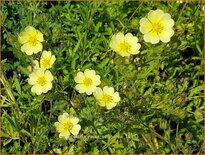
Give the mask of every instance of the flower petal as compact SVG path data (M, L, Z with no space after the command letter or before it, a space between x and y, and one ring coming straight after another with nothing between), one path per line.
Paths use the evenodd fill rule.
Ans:
M103 89L103 93L104 93L108 94L112 96L114 93L114 88L112 87L105 86Z
M45 75L48 79L48 81L53 81L53 76L49 70L46 70L45 73Z
M159 21L160 19L164 14L165 13L161 10L158 9L154 11L152 9L148 14L148 18L151 22L154 21Z
M155 44L159 42L159 36L153 32L151 32L146 34L145 34L143 38L144 38L145 42L149 42L153 44Z
M21 46L21 51L24 52L28 55L32 55L33 53L33 49L31 48L30 47L29 43L26 43Z
M165 29L159 36L161 41L165 43L169 42L171 37L175 34L174 33L173 29L169 28L170 29Z
M82 83L85 77L83 73L84 72L78 72L76 77L74 79L76 83Z
M42 51L43 47L41 43L40 42L36 42L38 43L34 46L33 47L33 53L37 53L41 51Z
M97 73L93 70L86 69L84 72L84 76L87 77L94 77L96 74Z
M99 87L97 87L94 93L93 93L95 98L98 100L100 99L103 94L103 92L101 88Z
M147 18L142 18L140 21L140 32L144 34L145 34L151 31L152 28L152 24L150 22Z
M94 77L94 81L93 79L94 83L95 87L96 86L100 85L101 81L100 80L100 76L99 75L95 75Z
M67 113L63 113L63 115L61 115L58 117L58 121L62 124L64 124L67 120L69 118L69 114Z
M37 35L37 39L39 42L43 42L44 41L43 36L43 35L40 31L36 30Z
M70 134L69 130L68 132L62 132L59 134L59 138L65 138L67 140L69 138Z
M82 86L84 85L80 84L77 84L75 87L76 90L80 93L85 93L86 92L86 88Z
M75 124L77 125L74 125L73 130L72 128L71 132L73 135L78 135L79 131L80 131L81 127L79 124Z
M116 106L118 104L115 102L113 102L107 105L106 106L107 109L109 110Z
M63 125L60 123L59 122L55 122L54 125L56 128L57 132L62 132L63 130Z
M113 101L115 102L119 102L120 101L120 97L118 92L115 92L113 96Z
M76 117L70 117L70 122L74 124L72 125L76 125L79 121L80 120Z

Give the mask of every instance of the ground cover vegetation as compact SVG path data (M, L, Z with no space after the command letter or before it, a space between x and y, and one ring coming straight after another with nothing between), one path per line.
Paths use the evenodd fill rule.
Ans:
M20 154L35 153L56 153L60 154L79 153L111 154L140 153L148 154L157 153L166 154L170 153L183 154L203 153L204 130L203 103L204 57L203 53L204 45L204 11L203 2L189 2L121 1L118 2L2 2L1 35L2 44L1 61L1 150L1 154L16 153Z

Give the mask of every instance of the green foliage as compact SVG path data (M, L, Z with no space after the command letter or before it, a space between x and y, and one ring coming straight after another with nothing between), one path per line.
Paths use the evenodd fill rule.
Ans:
M148 154L157 153L165 154L172 153L194 154L203 153L204 127L203 108L203 93L204 67L203 42L204 31L203 3L151 2L124 2L119 2L6 2L2 3L3 16L1 20L2 32L2 59L1 63L3 70L1 80L3 84L1 99L2 116L1 153L5 154L16 153L20 154L35 153L56 153L75 154L79 153L106 154L144 153ZM43 49L52 51L56 58L55 64L51 70L54 76L53 88L48 93L38 96L30 92L31 87L28 83L28 76L33 68L32 59L39 59L38 55L29 56L21 52L18 37L19 33L28 25L33 26L44 34ZM119 92L121 99L117 106L110 110L106 110L98 105L94 97L79 93L74 89L75 85L74 77L78 71L82 71L93 68L101 77L102 87L107 85L115 88ZM158 8L170 14L175 22L174 29L175 33L170 42L165 44L161 42L155 45L144 42L143 37L139 30L139 20L147 15L149 11ZM121 57L109 48L110 38L117 32L131 33L139 38L139 42L142 46L138 55L127 57ZM81 130L77 137L70 137L67 141L60 139L54 125L58 118L64 111L80 119Z

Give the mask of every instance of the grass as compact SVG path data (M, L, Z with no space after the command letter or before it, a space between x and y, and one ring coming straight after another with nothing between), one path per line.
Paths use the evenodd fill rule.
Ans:
M196 3L158 2L133 2L128 2L2 2L2 58L1 65L3 70L1 78L2 85L1 96L1 154L16 153L20 154L35 153L68 153L116 154L135 153L154 154L203 154L204 131L203 104L204 56L203 51L204 47L203 2ZM50 50L56 56L56 61L51 71L54 76L53 88L48 93L38 96L32 93L27 80L32 66L31 59L40 59L38 54L29 56L21 52L18 40L18 35L28 24L33 26L44 34L43 49ZM101 78L101 87L106 85L114 87L119 92L121 99L117 106L110 110L100 107L93 96L78 93L74 88L76 84L74 78L77 72L93 68ZM175 23L174 28L175 34L168 43L160 43L153 45L144 41L139 29L139 20L147 15L148 11L158 9L170 14ZM131 33L139 38L139 42L142 46L139 54L128 57L122 57L109 48L109 43L112 36L118 32ZM64 111L79 118L81 127L78 137L70 137L67 141L59 138L54 125L58 118Z

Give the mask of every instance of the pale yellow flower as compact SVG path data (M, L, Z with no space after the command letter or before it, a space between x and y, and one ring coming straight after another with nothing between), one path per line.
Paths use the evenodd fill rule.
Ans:
M31 86L32 85L31 91L37 94L38 95L42 94L43 93L47 93L52 87L53 76L52 75L50 71L39 68L39 69L34 70L29 76L28 82Z
M183 3L183 1L181 0L177 0L176 3Z
M78 83L75 87L78 92L81 93L87 93L85 94L90 95L95 91L96 87L96 86L100 85L101 81L100 80L100 76L95 74L97 73L93 70L86 69L83 74L83 72L78 72L76 77L74 79L76 83Z
M116 106L118 104L116 103L120 101L120 97L118 92L114 92L114 89L115 88L106 86L102 89L98 87L94 93L93 93L100 106L105 107L108 109L110 109Z
M158 9L154 11L152 10L148 13L148 17L146 18L142 18L140 21L140 32L144 34L144 38L145 42L149 42L153 44L155 44L159 42L160 40L165 43L169 42L171 37L173 36L174 32L172 27L174 26L174 20L172 19L171 18L170 14L166 13L165 13L161 10Z
M33 60L33 66L34 64L33 69L35 70L41 68L39 66L39 62L37 60Z
M43 50L41 49L43 48L41 42L43 42L44 38L43 40L43 34L39 31L35 29L35 28L31 26L27 26L19 35L18 40L21 43L19 44L24 44L21 47L21 51L26 53L28 55L32 55L33 53L37 53Z
M40 64L41 68L46 69L47 69L51 68L56 59L54 55L52 55L50 51L43 51L40 61Z
M29 72L33 72L37 70L35 69L39 69L39 62L37 60L33 60L32 63L33 66L29 65L27 68Z
M128 33L125 35L122 33L120 32L115 35L113 35L109 45L112 50L116 52L123 57L126 56L130 56L131 54L135 55L133 54L138 54L140 51L139 50L141 46L138 42L138 38L134 36L130 33Z
M68 139L70 135L71 134L76 135L74 136L78 135L79 132L81 128L82 127L78 124L79 120L77 117L69 116L69 114L68 113L64 113L64 114L59 116L58 119L59 122L55 122L54 125L56 128L57 132L61 133L59 134L59 138L63 138Z

